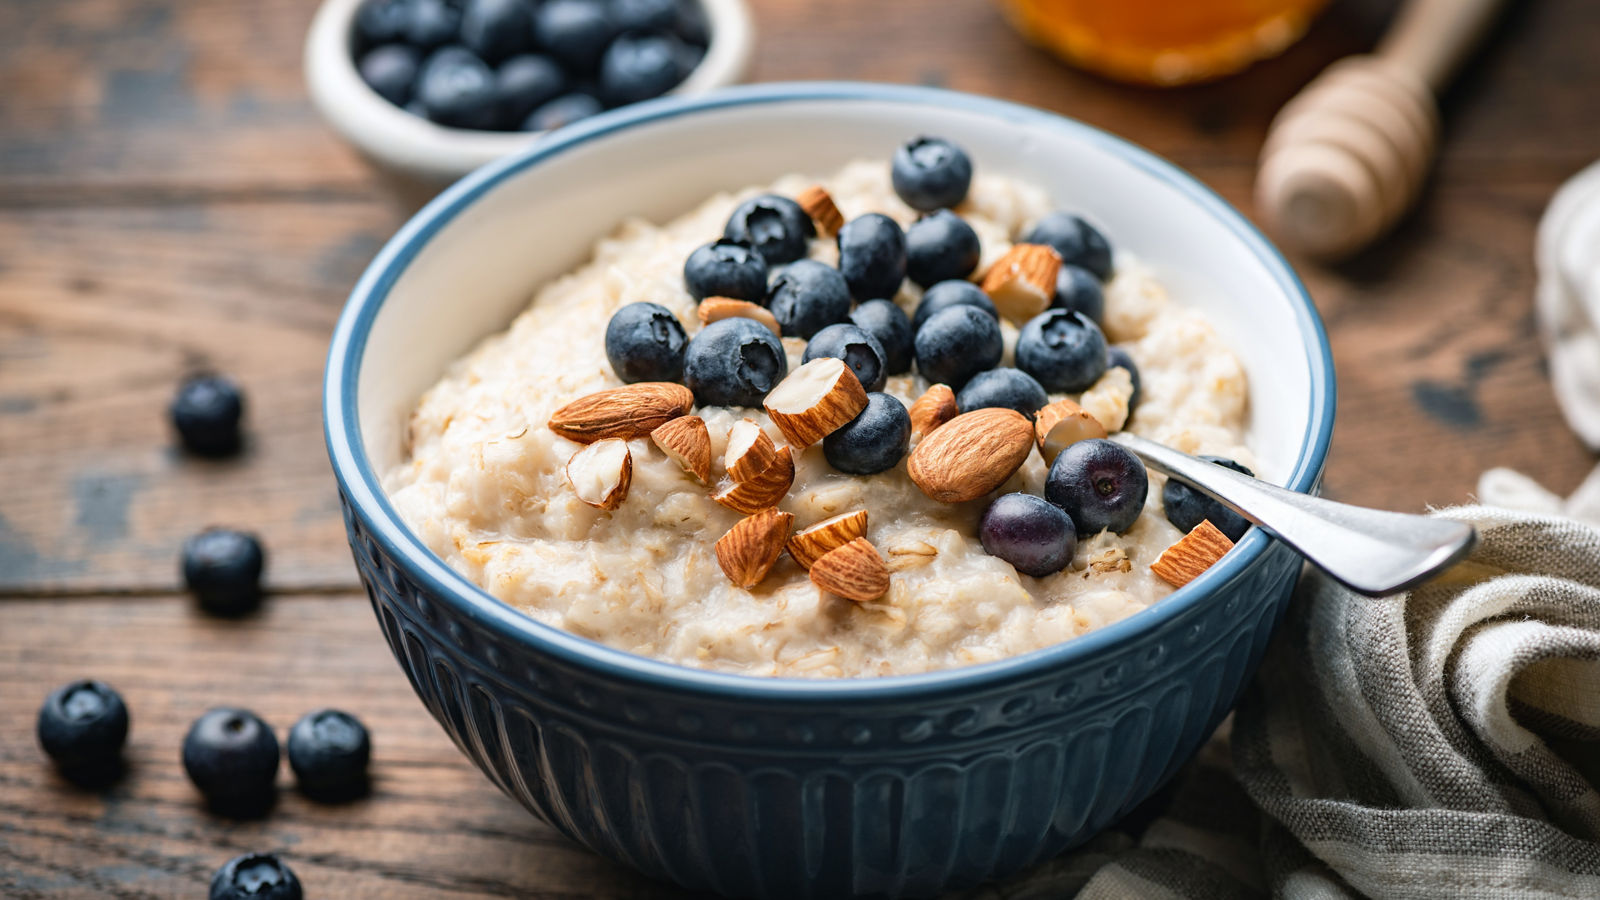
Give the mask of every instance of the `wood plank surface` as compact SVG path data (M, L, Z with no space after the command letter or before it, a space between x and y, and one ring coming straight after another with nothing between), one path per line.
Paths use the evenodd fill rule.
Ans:
M605 900L683 896L589 856L529 817L475 772L411 694L357 592L322 446L318 406L325 344L346 292L403 215L390 191L315 115L300 80L300 49L316 0L9 0L0 7L0 706L0 897L199 897L214 867L238 851L283 850L318 897L596 897ZM1600 155L1600 124L1591 87L1600 73L1600 7L1578 0L1518 4L1445 102L1445 156L1417 212L1380 248L1336 268L1295 261L1330 327L1341 405L1326 491L1355 502L1406 510L1467 500L1482 469L1510 464L1565 492L1596 463L1564 426L1551 396L1531 313L1533 230L1561 180ZM1287 55L1214 85L1165 92L1124 87L1068 70L1009 31L988 0L751 0L759 31L752 80L832 78L931 84L1014 99L1085 119L1176 160L1248 213L1255 155L1275 109L1328 61L1371 46L1395 0L1338 0ZM282 733L299 714L322 704L346 706L374 728L377 791L351 806L323 807L298 797L284 772L280 804L267 820L235 824L202 811L176 760L182 734L195 714L219 702L253 706ZM45 766L31 736L35 706L53 685L78 676L104 677L125 692L134 712L130 776L104 794L71 788ZM235 623L201 617L175 589L178 543L209 523L250 527L267 541L273 597L261 615ZM248 390L250 445L240 460L202 463L175 451L163 410L179 376L207 366L234 374Z

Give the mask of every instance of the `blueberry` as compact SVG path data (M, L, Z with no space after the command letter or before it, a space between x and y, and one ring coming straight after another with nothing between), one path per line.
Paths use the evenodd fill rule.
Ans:
M409 0L365 0L358 9L354 21L354 29L358 48L370 48L404 39L409 16Z
M38 741L44 751L69 778L88 780L117 767L129 728L129 713L120 695L105 683L92 680L79 680L59 687L46 698L38 713L36 731Z
M1065 264L1080 266L1092 273L1102 281L1108 280L1113 272L1112 252L1109 244L1100 232L1080 217L1066 212L1057 211L1046 215L1023 238L1023 242L1050 245L1060 253Z
M1026 323L1019 333L1015 347L1016 366L1034 377L1049 392L1078 392L1088 389L1103 375L1107 364L1107 345L1104 335L1093 321L1078 312L1053 309L1040 314Z
M420 60L416 50L404 44L388 44L377 47L360 58L358 70L364 82L387 101L403 107L409 101L417 75Z
M541 47L569 67L580 72L593 72L599 65L604 51L617 32L607 6L598 0L547 0L535 13L534 30Z
M969 380L957 395L957 405L960 412L964 413L983 408L1000 407L1012 409L1031 419L1050 401L1046 392L1035 379L1018 369L1003 367L978 373Z
M1088 270L1076 265L1062 265L1058 272L1052 308L1069 310L1081 313L1099 325L1103 325L1104 311L1104 292L1101 282Z
M914 343L917 366L923 377L932 383L943 383L957 391L978 373L994 367L999 361L1003 352L1002 336L997 320L982 310L968 305L957 305L932 315L916 333Z
M711 38L709 18L700 0L677 0L678 16L674 32L688 44L704 48L709 45Z
M192 453L205 456L224 456L237 452L242 445L240 427L244 409L243 395L237 384L225 376L213 374L203 374L186 379L179 387L169 409L170 418L185 449Z
M483 61L466 49L456 45L451 45L434 52L424 64L414 94L432 121L451 127L474 129L492 129L498 122L498 99L494 74Z
M182 572L187 585L203 609L214 614L226 616L239 615L258 607L262 594L260 581L264 565L264 553L259 542L253 535L230 529L212 528L188 538L182 548Z
M1162 501L1166 519L1185 534L1207 519L1236 544L1251 526L1249 521L1220 502L1170 477L1163 488ZM1201 456L1206 461L1223 466L1253 478L1255 473L1238 462L1219 456Z
M614 371L624 383L647 382L675 382L681 379L687 336L682 326L670 310L655 303L636 302L621 307L611 318L605 332L605 352Z
M247 815L258 813L270 804L280 757L278 741L269 726L252 712L240 709L221 707L210 709L193 723L183 743L182 760L187 775L217 812Z
M523 123L522 131L543 131L562 127L597 114L604 110L603 104L595 97L587 93L573 92L564 95L548 102L535 109Z
M360 721L350 714L335 709L324 709L304 715L290 730L287 742L288 760L302 792L317 799L347 799L364 793L367 787L367 772L371 751L370 735Z
M610 0L610 12L614 25L620 32L635 31L647 31L652 32L669 31L677 26L679 14L677 0Z
M459 32L462 16L457 6L445 0L412 0L408 3L404 39L413 46L425 50L442 45L455 39Z
M800 259L806 255L808 239L815 236L815 226L811 218L792 199L769 194L755 197L737 207L725 225L724 237L749 243L759 252L769 265L780 265Z
M710 323L692 338L687 349L684 364L684 383L692 390L699 405L759 407L763 398L787 373L787 358L780 340L765 326L748 318L730 318Z
M1073 520L1062 509L1035 495L1023 493L1009 493L996 498L984 512L979 527L980 540L986 552L1011 564L1020 573L1035 577L1043 577L1061 571L1070 564L1076 552L1077 537Z
M967 195L973 172L971 161L963 150L947 140L929 137L918 137L897 149L892 159L891 174L894 190L901 199L914 209L928 211L957 206Z
M1130 375L1132 390L1128 403L1130 418L1136 410L1142 398L1142 384L1139 369L1126 349L1118 346L1108 346L1107 353L1107 368L1118 367L1124 368Z
M514 127L525 121L531 112L567 91L567 78L560 66L548 57L536 54L524 54L510 58L500 65L495 74L495 86L501 123Z
M888 375L884 348L872 334L856 325L840 323L824 327L808 342L802 358L803 363L822 357L829 357L843 360L868 392L881 391Z
M963 219L946 208L926 215L908 227L905 234L908 275L914 282L926 288L947 280L967 278L979 263L981 248L977 234Z
M881 214L870 213L848 222L841 228L837 237L839 252L839 267L854 298L862 301L875 298L892 298L897 294L906 275L907 255L905 236L900 227L893 219Z
M1106 529L1120 534L1132 527L1142 511L1148 491L1148 477L1144 464L1131 452L1120 445L1106 439L1087 439L1073 443L1059 453L1048 472L1045 489L1046 499L1065 510L1075 524L1080 537L1094 535Z
M303 890L300 882L291 869L272 854L246 854L230 860L214 874L210 887L208 900L303 900Z
M998 312L991 299L977 286L964 280L950 280L935 284L927 290L915 311L912 321L913 333L918 332L931 316L951 306L966 305L982 310L998 321Z
M894 375L908 372L913 362L913 334L910 319L900 307L890 300L876 299L859 304L849 315L849 321L866 331L877 339L883 350L887 374Z
M843 275L837 270L823 263L803 258L778 271L769 286L766 303L780 324L784 335L809 339L826 326L845 320L851 308L850 292Z
M532 20L529 4L523 0L466 0L461 18L460 31L461 41L484 61L492 63L532 50Z
M677 85L684 75L681 65L682 45L677 38L665 35L625 34L612 42L605 50L600 63L599 83L602 94L611 105L616 106L658 97Z
M910 415L902 402L888 393L869 393L867 407L852 420L825 437L822 441L824 456L835 469L849 474L868 475L882 472L894 467L906 454L911 433Z
M684 277L687 290L697 302L711 296L726 297L761 304L766 303L767 281L767 263L752 246L745 242L723 238L702 246L693 251L685 262Z

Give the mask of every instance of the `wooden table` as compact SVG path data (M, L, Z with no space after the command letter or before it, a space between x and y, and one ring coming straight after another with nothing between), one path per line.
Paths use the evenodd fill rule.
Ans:
M320 432L319 383L326 340L346 292L401 216L370 172L312 114L299 77L300 46L314 0L10 0L0 8L0 893L8 897L198 897L223 860L254 848L285 852L316 897L517 896L631 898L678 896L585 853L505 799L460 756L409 691L372 621L347 554ZM1381 249L1338 269L1300 267L1329 325L1339 372L1340 412L1326 490L1336 497L1403 510L1467 500L1482 468L1508 464L1568 491L1595 461L1564 427L1551 397L1530 309L1533 227L1554 186L1600 153L1592 85L1600 75L1600 8L1579 0L1522 3L1447 102L1446 157L1418 213ZM1021 100L1104 126L1174 159L1246 209L1256 151L1273 110L1328 60L1370 45L1392 4L1375 0L1339 2L1289 55L1218 85L1169 93L1122 88L1071 72L1020 42L984 0L754 0L761 34L754 79L837 78L929 83ZM203 708L224 703L251 706L282 731L308 709L335 704L363 716L376 734L376 791L346 808L312 805L285 784L277 810L263 822L228 822L203 813L177 762L182 731ZM70 788L45 765L31 735L36 706L52 685L89 674L121 688L132 708L131 775L104 794ZM177 588L177 548L185 535L214 522L254 528L269 546L272 597L261 615L238 623L200 617ZM180 374L205 365L235 374L249 390L251 447L238 461L199 463L174 452L163 409Z

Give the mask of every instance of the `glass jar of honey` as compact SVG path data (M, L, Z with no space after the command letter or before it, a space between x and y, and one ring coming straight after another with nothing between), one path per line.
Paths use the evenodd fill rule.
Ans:
M1144 85L1175 86L1214 79L1238 71L1258 60L1277 55L1298 39L1327 0L997 0L1007 17L1021 33L1075 65L1110 78Z

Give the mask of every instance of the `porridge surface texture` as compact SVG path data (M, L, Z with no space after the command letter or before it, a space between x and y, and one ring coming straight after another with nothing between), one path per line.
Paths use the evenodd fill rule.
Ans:
M621 305L644 300L672 309L691 336L701 327L682 279L683 261L694 248L719 236L728 214L755 190L710 197L699 208L664 226L630 220L597 244L590 262L541 288L508 330L484 340L420 398L411 422L409 457L386 475L385 486L401 516L448 564L501 600L539 620L620 649L694 667L773 677L841 677L904 674L985 662L1063 642L1139 611L1172 591L1147 566L1182 535L1161 514L1161 477L1153 472L1145 510L1130 531L1082 539L1073 565L1056 575L1033 579L983 551L975 532L988 498L949 506L929 499L907 478L905 462L874 477L839 474L824 460L820 443L795 454L795 481L781 508L795 514L795 529L855 508L869 511L868 535L892 570L890 592L864 605L820 592L787 555L753 590L739 589L720 571L713 543L740 519L645 438L630 442L634 468L629 496L609 513L581 503L563 477L566 462L581 446L556 435L545 425L554 410L583 395L620 384L603 355L606 322ZM1142 374L1142 403L1126 429L1188 452L1227 456L1254 468L1257 462L1243 442L1248 392L1243 366L1200 314L1170 300L1148 269L1123 253L1106 292L1106 336L1129 350ZM982 271L1052 205L1043 192L1021 182L979 174L959 212L983 241ZM847 218L880 211L907 225L916 215L895 196L882 162L857 162L822 180ZM1114 432L1125 424L1131 386L1125 370L1113 368L1083 395L1069 395ZM704 408L718 469L731 425L746 416L756 419L780 446L784 438L761 410ZM1046 466L1036 450L1003 490L1042 494ZM909 405L928 385L916 374L891 377L885 390ZM815 179L789 175L764 190L794 197ZM895 301L911 313L922 291L907 280ZM810 245L813 258L836 263L833 242L821 238ZM784 338L791 372L799 366L804 340ZM1017 329L1004 322L1007 366Z

